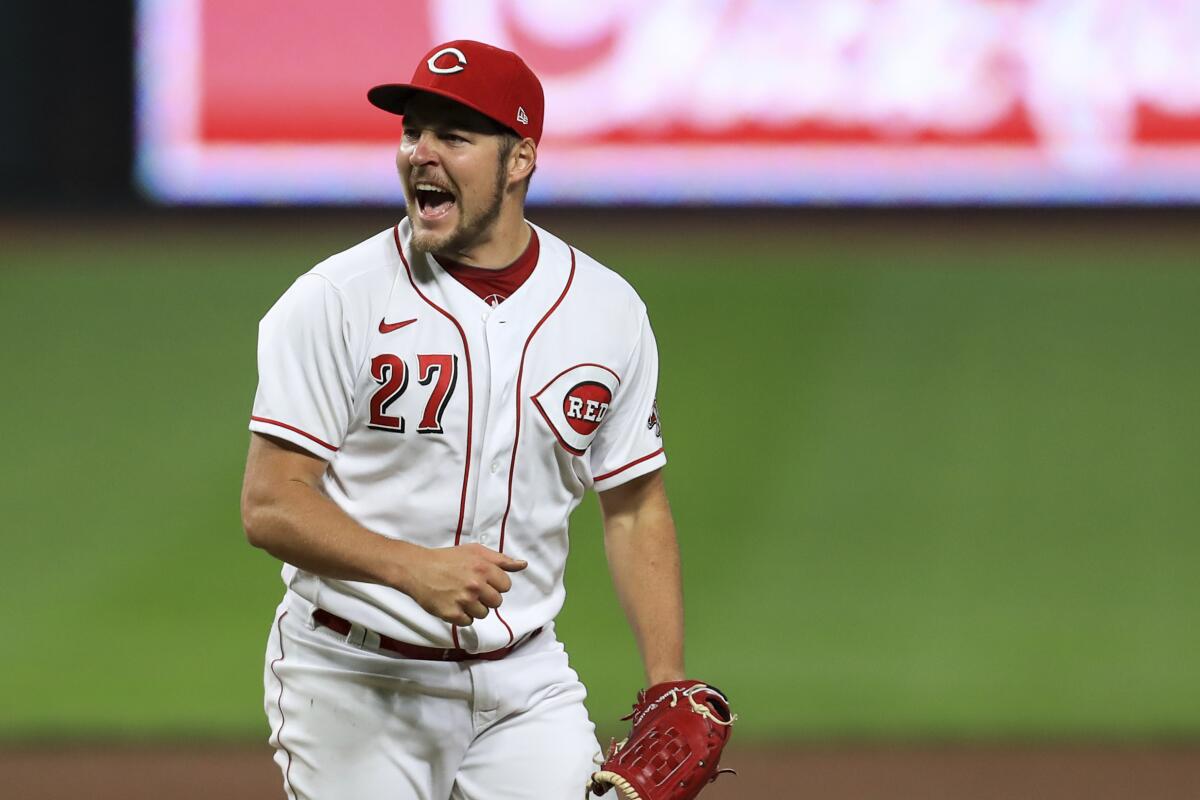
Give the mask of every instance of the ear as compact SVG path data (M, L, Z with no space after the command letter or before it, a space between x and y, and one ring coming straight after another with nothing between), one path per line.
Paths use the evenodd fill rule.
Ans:
M524 182L532 173L536 165L537 154L536 145L532 138L525 138L514 146L508 157L508 176L510 185Z

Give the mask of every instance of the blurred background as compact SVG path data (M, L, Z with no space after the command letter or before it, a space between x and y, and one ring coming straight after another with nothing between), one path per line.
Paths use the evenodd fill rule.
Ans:
M418 58L437 41L472 37L520 51L546 84L547 120L528 216L630 278L650 307L663 359L659 403L670 461L666 474L683 542L690 671L726 689L741 715L729 763L743 774L719 781L704 797L1200 797L1199 607L1200 402L1200 3L1192 0L862 0L665 2L201 0L11 2L0 5L4 124L0 126L0 329L7 464L0 468L6 632L0 664L0 773L13 797L282 797L262 708L262 654L281 586L277 562L245 543L237 511L260 317L298 273L395 222L403 213L393 163L399 121L364 102L371 84L408 79ZM605 742L642 682L635 649L608 580L594 499L574 515L567 606L558 624Z

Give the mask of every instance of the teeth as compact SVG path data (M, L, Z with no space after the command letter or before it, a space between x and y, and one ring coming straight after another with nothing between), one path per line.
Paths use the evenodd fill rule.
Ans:
M416 183L416 190L429 191L436 191L452 195L454 194L447 189L430 183Z

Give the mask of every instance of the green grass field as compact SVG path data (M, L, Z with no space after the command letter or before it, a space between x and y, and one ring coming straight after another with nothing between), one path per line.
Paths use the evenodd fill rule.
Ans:
M629 277L649 304L663 355L660 406L670 461L668 481L684 547L691 672L728 690L743 718L738 738L1139 737L1200 736L1198 528L1200 233L1143 234L1130 225L905 224L795 223L654 226L580 218L562 223L576 242ZM237 502L254 386L256 322L296 273L382 227L352 220L297 217L256 227L223 222L5 225L0 281L6 461L0 483L5 568L0 595L8 619L0 684L0 737L265 737L260 678L265 637L281 590L276 562L243 541ZM642 679L606 573L595 504L590 499L575 516L568 603L559 625L603 733L612 732Z

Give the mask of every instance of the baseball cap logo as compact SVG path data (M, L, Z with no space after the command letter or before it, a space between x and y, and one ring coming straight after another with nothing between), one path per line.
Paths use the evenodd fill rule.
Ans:
M427 66L430 71L437 74L452 74L460 72L464 70L467 63L467 59L464 53L460 49L453 47L446 47L433 54L427 61ZM439 60L443 60L443 56L453 56L456 62L450 66L438 66Z
M417 92L432 92L464 105L500 124L538 142L542 134L545 107L543 87L537 77L516 53L480 42L463 39L432 45L417 62L411 82L379 84L368 91L368 99L374 106L403 117L408 100Z

